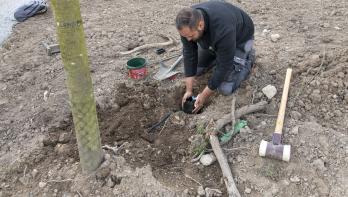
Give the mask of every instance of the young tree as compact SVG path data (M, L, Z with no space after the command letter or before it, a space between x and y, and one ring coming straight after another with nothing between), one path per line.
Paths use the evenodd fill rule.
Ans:
M101 147L100 134L99 129L92 83L88 59L82 19L81 17L79 0L53 0L51 1L54 13L62 60L67 77L66 83L68 88L73 119L78 145L81 166L84 171L89 172L93 171L100 165L103 156Z

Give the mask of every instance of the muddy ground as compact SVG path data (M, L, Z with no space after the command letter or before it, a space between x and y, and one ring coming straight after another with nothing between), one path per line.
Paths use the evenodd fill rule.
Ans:
M0 49L0 197L13 196L197 196L200 184L205 188L220 189L226 197L226 192L218 162L206 168L198 163L191 163L190 136L194 135L212 119L216 120L230 112L231 98L216 94L202 113L198 115L189 115L179 111L179 104L184 88L180 76L173 80L157 82L151 77L159 69L157 64L148 65L149 76L145 80L136 81L128 79L125 64L132 56L120 56L119 52L144 44L164 41L159 35L167 34L175 37L177 43L169 47L164 55L156 55L152 49L132 55L145 57L151 63L164 57L180 53L181 47L173 22L177 11L198 1L108 0L82 1L81 7L90 59L90 64L98 110L98 115L103 145L122 146L116 154L106 150L106 160L95 174L88 176L81 173L65 81L65 76L60 55L47 56L41 41L56 42L56 37L53 17L51 9L46 14L37 16L15 26L13 33ZM348 33L348 4L346 0L335 0L281 1L269 0L259 1L230 1L247 11L256 23L255 46L257 53L256 63L252 74L248 81L244 82L237 96L237 108L266 99L269 103L265 111L245 116L249 127L233 138L224 148L238 188L242 196L348 196ZM294 68L284 130L285 143L292 146L291 161L287 163L258 157L258 147L261 139L269 140L274 127L285 73L287 67ZM167 112L174 112L162 127L155 130L151 140L143 133ZM274 85L279 92L269 101L260 90L268 84ZM199 85L204 86L206 81L200 80ZM279 34L281 38L275 39L274 34Z

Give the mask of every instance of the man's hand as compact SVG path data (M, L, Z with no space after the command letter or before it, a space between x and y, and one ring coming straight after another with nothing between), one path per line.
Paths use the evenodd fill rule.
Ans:
M214 92L213 90L212 90L208 87L207 87L201 92L203 93L198 94L198 96L197 97L194 105L195 109L194 108L193 113L195 113L199 112L199 111L204 105L206 101Z
M195 78L193 77L186 77L184 80L186 87L186 92L183 97L182 100L182 108L184 103L185 103L186 99L192 96L193 94L193 85Z
M191 97L193 95L192 91L190 92L191 91L186 91L186 92L183 97L182 100L182 109L184 105L184 103L185 103L187 98Z
M206 99L204 95L202 94L198 94L195 102L194 105L195 108L194 109L192 112L192 113L196 114L203 106L205 102Z

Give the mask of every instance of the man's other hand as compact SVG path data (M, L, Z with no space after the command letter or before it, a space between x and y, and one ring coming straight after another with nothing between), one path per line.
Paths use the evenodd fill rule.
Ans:
M205 102L206 98L203 94L198 94L195 102L194 105L195 108L194 109L192 112L192 113L196 114L203 106Z

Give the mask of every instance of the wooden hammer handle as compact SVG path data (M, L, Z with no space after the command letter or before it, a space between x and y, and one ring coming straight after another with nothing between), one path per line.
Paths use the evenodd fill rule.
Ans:
M290 82L292 70L291 68L288 68L286 74L286 76L283 91L280 106L276 123L275 132L275 133L282 134L282 130L284 121L286 106L288 95Z

